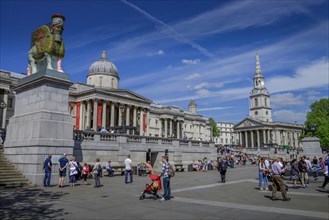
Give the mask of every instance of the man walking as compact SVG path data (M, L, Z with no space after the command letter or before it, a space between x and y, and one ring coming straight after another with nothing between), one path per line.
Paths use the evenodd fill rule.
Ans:
M274 161L273 165L272 163L273 180L272 195L272 200L274 201L279 199L276 198L276 194L277 188L279 188L281 192L283 199L283 201L290 201L291 199L287 197L286 188L283 180L280 174L286 172L287 168L283 169L281 169L281 166L279 162L280 160L280 158L276 158Z
M52 168L52 162L51 160L52 156L53 155L49 154L47 159L45 160L44 165L45 174L44 181L44 187L50 187L51 176Z
M69 163L68 159L66 158L67 154L65 153L64 153L62 158L60 158L58 162L59 172L59 187L64 187L64 182L66 174L66 169Z
M133 182L132 169L132 165L131 167L132 161L130 158L130 154L128 155L127 156L127 157L124 162L125 166L125 183L128 184L128 175L130 175L130 181L131 183Z
M161 176L163 177L163 181L164 195L162 199L159 201L163 201L170 200L171 198L171 194L170 181L170 177L168 173L170 167L170 163L168 161L168 156L163 156L162 159L162 163Z

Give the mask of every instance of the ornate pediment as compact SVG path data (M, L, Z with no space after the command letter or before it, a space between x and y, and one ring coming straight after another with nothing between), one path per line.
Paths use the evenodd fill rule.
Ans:
M246 118L240 122L238 123L234 126L234 129L243 128L247 128L257 126L264 126L264 124L260 122L255 120L248 117L249 118Z

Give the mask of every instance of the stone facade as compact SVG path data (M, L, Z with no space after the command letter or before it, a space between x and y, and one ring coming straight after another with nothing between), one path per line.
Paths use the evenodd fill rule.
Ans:
M87 130L100 131L103 127L109 131L122 132L123 130L127 134L137 134L143 136L150 136L168 138L183 138L195 140L210 140L210 125L208 120L209 119L197 114L197 106L194 100L189 103L189 112L174 106L166 106L157 104L146 98L129 90L119 88L119 78L118 71L114 64L106 58L106 52L103 50L101 59L93 63L90 67L87 76L87 84L80 83L76 83L70 88L69 99L70 112L73 117L73 123L77 130Z

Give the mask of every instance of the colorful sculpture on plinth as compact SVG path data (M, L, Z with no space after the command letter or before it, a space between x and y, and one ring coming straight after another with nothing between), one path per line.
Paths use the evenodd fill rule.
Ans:
M52 20L51 24L43 25L35 30L32 34L31 45L28 55L29 64L27 72L29 76L30 75L43 70L48 69L57 70L55 71L63 72L62 67L62 60L64 56L65 51L64 46L64 42L62 38L62 33L64 29L64 24L65 18L63 15L55 14L52 16Z

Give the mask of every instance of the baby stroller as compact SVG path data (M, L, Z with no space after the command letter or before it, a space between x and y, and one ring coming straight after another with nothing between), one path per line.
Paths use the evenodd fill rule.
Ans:
M157 199L161 197L157 195L157 191L162 189L161 180L161 176L153 175L155 174L150 174L149 177L152 181L153 182L149 185L150 184L145 184L145 187L142 193L139 198L141 200L145 199L146 198L145 194L150 194L152 195L151 199L152 198L156 200Z
M268 181L273 183L273 174L270 172L268 172L267 175L267 179ZM269 185L268 187L269 191L273 191L272 190L273 185ZM286 191L288 191L288 187L285 183ZM279 187L277 190L278 191L280 191Z

